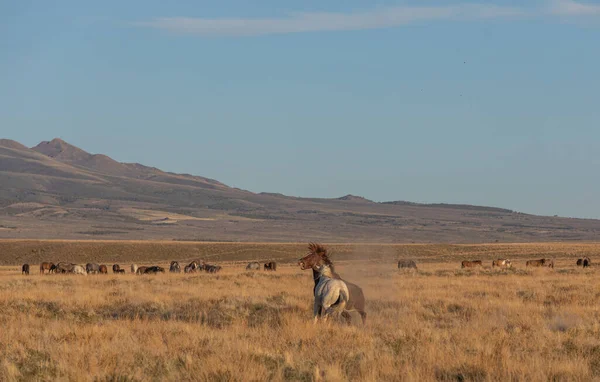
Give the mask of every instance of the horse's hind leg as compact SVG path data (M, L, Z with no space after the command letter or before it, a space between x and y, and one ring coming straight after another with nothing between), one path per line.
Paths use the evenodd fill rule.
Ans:
M345 302L341 302L330 306L325 309L325 319L326 319L332 314L339 316L339 315L344 313L344 311L346 304Z
M352 317L349 311L344 310L341 314L341 315L344 319L345 320L347 325L351 325L352 323Z
M363 325L365 325L366 324L367 314L365 311L359 311L359 313L361 317Z

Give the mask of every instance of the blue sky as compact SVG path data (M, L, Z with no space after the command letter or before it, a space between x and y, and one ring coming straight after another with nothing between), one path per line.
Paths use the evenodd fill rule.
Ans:
M240 188L299 196L336 197L351 193L379 201L392 200L459 203L499 206L536 214L600 218L600 176L600 2L551 1L456 2L452 1L265 1L222 1L217 2L115 1L92 2L66 1L47 2L33 1L0 2L0 135L31 146L58 136L92 153L104 153L120 161L137 162L167 170L206 176Z

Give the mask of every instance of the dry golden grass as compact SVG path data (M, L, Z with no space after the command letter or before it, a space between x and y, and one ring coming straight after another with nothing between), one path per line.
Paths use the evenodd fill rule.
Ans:
M135 276L128 274L91 276L37 275L37 266L32 266L32 276L24 277L17 266L0 268L0 380L62 380L89 381L203 380L220 381L311 380L406 380L413 381L436 380L588 380L600 378L599 269L577 269L570 257L559 258L555 269L525 269L523 260L516 261L516 269L507 271L486 269L471 272L459 269L458 262L465 252L436 261L422 254L428 262L421 262L417 273L398 271L393 262L339 261L339 274L363 287L367 300L368 323L365 327L344 325L335 322L314 325L311 320L313 280L309 271L302 272L293 265L280 266L278 272L245 272L243 263L229 263L220 274ZM566 245L560 251L579 252L576 245L568 249ZM538 258L548 251L538 246Z

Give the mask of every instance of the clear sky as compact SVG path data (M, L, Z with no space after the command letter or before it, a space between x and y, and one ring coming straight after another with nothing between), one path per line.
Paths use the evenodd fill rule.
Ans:
M31 146L57 136L90 152L106 154L120 161L137 162L167 170L206 176L243 189L316 197L336 197L350 193L378 201L396 200L477 204L503 207L536 214L600 218L600 2L551 1L340 1L336 0L270 1L29 1L0 1L0 135Z

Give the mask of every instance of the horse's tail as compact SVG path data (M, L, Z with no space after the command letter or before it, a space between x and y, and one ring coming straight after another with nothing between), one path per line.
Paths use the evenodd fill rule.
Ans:
M340 291L340 295L342 299L345 303L349 303L348 302L350 298L348 289L343 289Z
M340 288L338 293L338 297L336 301L325 310L324 316L327 317L332 314L338 315L343 313L345 309L349 299L349 293L347 288Z
M339 292L339 296L338 299L334 305L341 305L345 307L347 304L349 300L350 296L349 297L349 292L347 288L341 288Z

